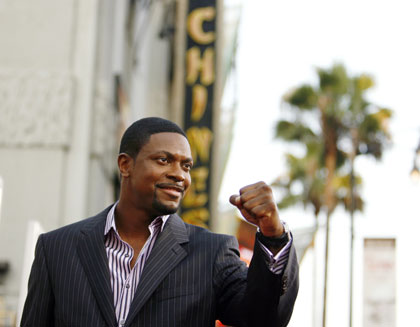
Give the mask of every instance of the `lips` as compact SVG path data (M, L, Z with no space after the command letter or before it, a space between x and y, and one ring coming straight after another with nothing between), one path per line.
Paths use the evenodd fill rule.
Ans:
M184 191L184 189L183 187L176 184L166 183L156 184L157 187L169 195L173 196L174 197L178 197L182 195Z

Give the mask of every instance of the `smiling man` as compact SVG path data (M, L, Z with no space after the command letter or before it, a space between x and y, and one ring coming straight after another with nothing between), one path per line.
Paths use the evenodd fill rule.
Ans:
M170 121L159 118L146 118L133 123L122 136L118 165L121 177L121 191L119 201L95 216L39 236L21 326L176 326L191 327L214 326L217 319L228 325L241 326L286 326L290 319L298 288L298 268L291 234L279 218L270 187L262 182L247 186L231 197L230 202L239 209L245 219L259 227L252 261L249 269L240 261L237 240L231 236L216 234L202 228L184 223L176 212L191 182L190 171L193 164L189 143L182 129Z

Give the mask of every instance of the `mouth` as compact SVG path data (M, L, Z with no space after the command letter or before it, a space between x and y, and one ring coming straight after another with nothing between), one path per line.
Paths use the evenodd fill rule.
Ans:
M157 184L156 186L167 194L171 196L172 197L177 198L183 195L184 191L185 191L184 187L180 186L176 184L166 183L160 183L162 184Z

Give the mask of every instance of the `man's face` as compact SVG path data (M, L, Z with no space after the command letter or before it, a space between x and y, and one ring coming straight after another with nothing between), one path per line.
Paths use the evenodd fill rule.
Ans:
M182 199L184 195L191 183L190 170L192 166L192 159L190 147L186 138L182 134L165 132L151 135L149 141L142 147L133 163L132 171L130 175L130 192L135 206L139 209L143 210L152 215L156 216L175 213L179 207Z

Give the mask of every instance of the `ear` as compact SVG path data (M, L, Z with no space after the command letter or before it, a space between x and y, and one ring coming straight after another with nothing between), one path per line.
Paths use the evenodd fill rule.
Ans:
M125 153L120 153L118 157L118 163L119 171L121 175L121 177L127 177L129 176L132 169L134 160L133 159L132 157Z

